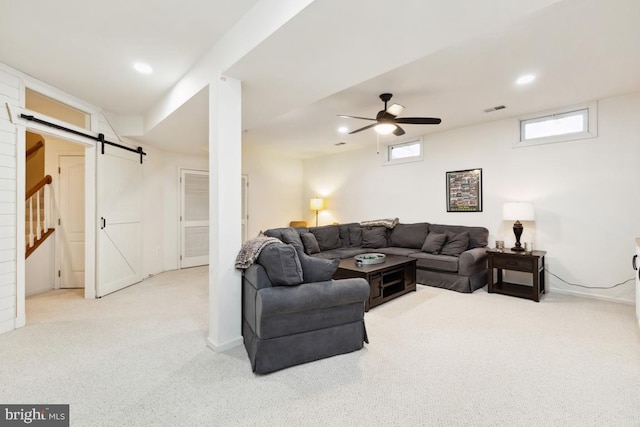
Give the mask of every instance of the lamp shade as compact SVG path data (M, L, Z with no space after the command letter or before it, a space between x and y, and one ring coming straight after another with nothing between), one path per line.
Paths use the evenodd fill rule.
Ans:
M314 211L318 211L324 209L324 199L320 198L314 198L310 199L310 210Z
M535 214L534 207L533 203L527 202L508 202L503 205L503 220L514 220L531 221L535 219Z

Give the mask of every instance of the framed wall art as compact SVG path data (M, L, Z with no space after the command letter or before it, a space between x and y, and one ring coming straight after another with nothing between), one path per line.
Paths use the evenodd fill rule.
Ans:
M482 168L474 169L446 172L447 212L482 212Z

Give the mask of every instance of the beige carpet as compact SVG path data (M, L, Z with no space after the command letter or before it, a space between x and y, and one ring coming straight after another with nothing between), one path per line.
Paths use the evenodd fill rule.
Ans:
M27 299L27 327L0 336L0 403L70 403L72 426L362 426L640 426L640 331L631 306L550 293L539 303L478 291L470 295L427 287L371 310L365 317L370 340L363 350L261 376L253 375L243 346L219 355L206 347L208 289L206 267L165 273L99 300L84 300L79 291L54 291Z

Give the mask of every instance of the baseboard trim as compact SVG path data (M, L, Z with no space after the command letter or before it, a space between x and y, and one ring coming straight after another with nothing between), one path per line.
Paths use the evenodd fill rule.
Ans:
M215 343L209 336L207 339L207 346L216 352L223 352L229 350L238 346L242 345L243 341L242 335L238 337L233 339L222 344Z
M633 300L617 298L591 294L587 293L564 289L553 287L548 288L548 292L570 295L587 298L605 301L609 302L620 303L628 305L635 305L636 302Z

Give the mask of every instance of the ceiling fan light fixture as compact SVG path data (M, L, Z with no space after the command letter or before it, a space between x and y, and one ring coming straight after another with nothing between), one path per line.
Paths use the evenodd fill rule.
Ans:
M399 104L394 104L387 108L386 112L394 116L399 116L403 111L405 107Z
M375 124L374 128L377 133L381 135L386 135L390 134L396 129L396 125L391 123L380 123L376 125Z

